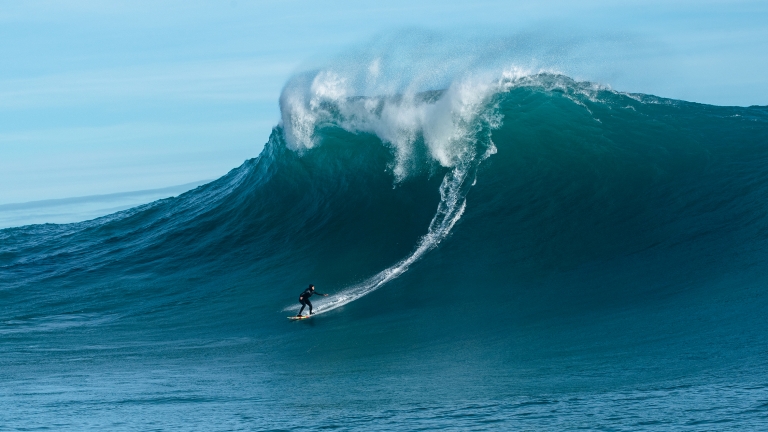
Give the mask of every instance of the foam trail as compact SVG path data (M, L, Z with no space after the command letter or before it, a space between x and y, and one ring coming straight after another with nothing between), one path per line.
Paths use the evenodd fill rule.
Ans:
M435 248L447 235L463 213L466 205L466 200L460 193L461 187L466 181L468 170L457 167L444 177L441 187L441 200L436 214L432 220L427 234L420 239L416 248L411 254L397 263L362 282L345 289L326 300L319 301L314 314L319 314L336 309L360 298L374 291L388 282L398 277L407 271L409 267L427 252ZM288 310L298 310L298 307L292 307Z

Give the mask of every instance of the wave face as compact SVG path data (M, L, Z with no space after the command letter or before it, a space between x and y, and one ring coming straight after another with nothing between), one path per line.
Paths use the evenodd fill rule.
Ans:
M220 179L184 194L90 221L66 225L36 225L0 230L1 370L7 384L1 399L11 427L27 427L32 414L41 425L58 418L63 428L126 428L125 417L143 411L130 426L174 427L194 420L238 427L300 427L306 413L314 416L310 427L418 427L435 428L530 427L561 430L587 425L658 428L722 421L725 428L755 427L765 420L768 277L768 108L709 106L617 91L554 74L503 73L492 79L458 79L443 90L411 92L388 97L350 93L344 80L326 71L297 76L280 98L283 118L261 154ZM313 302L320 316L297 324L284 319L298 309L297 296L309 282L331 296ZM299 401L291 391L304 388Z

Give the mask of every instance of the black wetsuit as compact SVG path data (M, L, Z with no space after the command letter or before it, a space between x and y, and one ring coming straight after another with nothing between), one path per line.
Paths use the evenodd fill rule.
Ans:
M315 291L308 288L301 294L299 300L302 305L298 315L302 315L301 314L305 308L308 304L309 308L310 316L312 313L312 305L309 299L313 294L326 295Z

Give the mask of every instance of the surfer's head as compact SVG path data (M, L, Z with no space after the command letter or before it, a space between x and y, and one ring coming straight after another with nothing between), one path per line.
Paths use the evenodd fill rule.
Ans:
M310 284L309 287L310 290L314 290L314 285Z

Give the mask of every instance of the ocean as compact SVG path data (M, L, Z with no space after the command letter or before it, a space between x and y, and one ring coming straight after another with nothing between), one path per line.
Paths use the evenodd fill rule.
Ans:
M282 117L260 154L218 179L183 194L79 223L30 225L0 229L0 430L608 430L767 430L768 423L768 106L720 107L625 92L553 73L507 73L489 77L464 77L438 89L382 94L351 93L340 76L317 70L289 81L280 100ZM296 323L285 318L298 312L298 296L310 282L329 297L312 297L316 317Z

